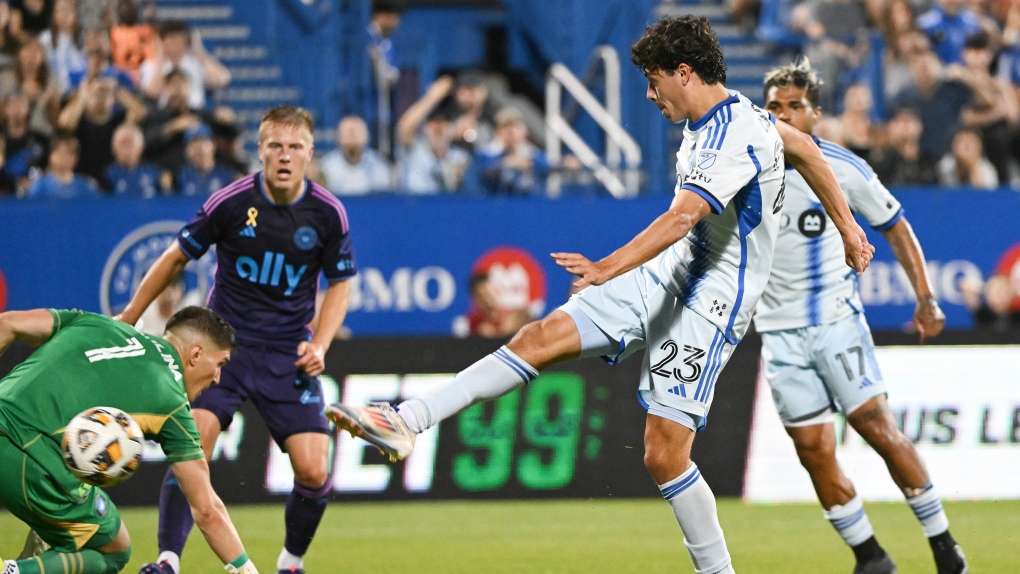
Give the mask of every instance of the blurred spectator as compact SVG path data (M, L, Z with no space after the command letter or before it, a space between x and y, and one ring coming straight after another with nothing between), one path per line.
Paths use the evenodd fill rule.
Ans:
M48 164L46 174L34 181L29 189L27 197L31 199L68 199L98 195L99 189L95 181L88 176L75 173L74 169L78 161L79 145L78 141L71 136L57 135L51 140Z
M366 123L359 116L347 116L340 121L337 128L337 148L322 157L319 164L327 189L337 195L362 195L375 191L392 189L392 169L388 162L376 151L368 148L369 135Z
M156 32L151 25L139 21L139 12L133 0L118 0L116 6L117 24L110 29L110 42L112 54L112 60L115 65L129 74L136 85L140 85L139 68L144 61L155 57Z
M141 131L135 124L125 123L118 127L113 135L112 148L114 163L106 169L104 180L107 190L117 195L139 196L145 198L155 197L160 191L166 191L161 184L162 177L159 168L153 164L140 162L144 149L144 139Z
M545 176L549 168L549 164L545 154L529 141L529 134L520 112L513 108L505 108L496 115L496 132L492 142L478 151L475 158L478 168L482 188L490 195L534 195L543 193Z
M231 81L229 70L204 49L198 30L190 30L185 22L169 22L162 25L154 46L154 57L144 60L139 69L141 87L145 94L151 98L159 98L165 89L165 75L173 71L179 71L187 77L189 88L188 105L193 108L204 108L206 101L206 90L215 90L225 86Z
M981 22L977 15L967 7L964 0L938 0L937 4L924 14L918 17L916 22L919 29L927 35L936 54L943 63L956 63L962 61L962 54L965 42L968 37L981 31Z
M110 185L104 181L106 168L113 163L112 142L114 133L118 127L125 123L137 124L146 116L146 106L112 78L106 77L96 77L88 81L78 90L59 116L58 127L64 131L74 133L82 147L78 171L85 174L102 183L105 189Z
M70 75L72 71L80 72L86 69L87 63L84 52L81 48L81 29L77 17L74 0L57 0L54 10L51 26L40 34L39 40L45 51L48 64L56 78L60 95L66 94L70 88Z
M9 29L13 36L20 42L24 42L36 38L39 34L50 26L55 0L7 0L10 7L10 16Z
M8 4L4 2L0 2L0 70L4 70L9 68L13 65L15 52L17 47L17 40L11 33L9 29L10 11Z
M213 111L212 116L216 121L211 126L213 133L213 141L216 151L216 164L222 165L239 174L246 174L252 172L250 160L244 151L243 142L241 137L242 133L235 112L227 106L218 106Z
M400 174L400 188L414 194L435 194L460 190L466 169L470 162L470 155L460 148L452 147L453 125L448 115L435 109L453 89L453 78L443 75L430 85L425 94L406 111L400 119L397 126L398 140L398 170ZM424 121L424 128L419 136L419 128Z
M185 296L186 284L182 274L178 274L165 289L161 292L140 317L136 326L141 332L159 337L162 337L165 331L166 322L179 310L183 307L182 302Z
M6 142L4 138L0 137L0 198L15 196L18 191L17 181L14 179L3 169L6 162Z
M38 40L31 38L23 43L17 53L17 59L13 68L0 73L0 97L4 97L16 91L23 93L28 99L30 110L29 122L32 129L48 135L52 132L52 127L60 108L57 78L52 74L46 62L45 52Z
M215 115L203 109L189 108L189 94L191 93L187 78L180 70L175 70L166 75L164 82L164 90L159 99L157 108L150 111L142 125L143 132L145 136L145 159L172 173L179 171L186 163L184 133L189 129L204 124L218 131L222 125Z
M47 136L31 129L29 125L29 100L22 93L16 92L4 99L3 114L3 135L6 142L6 160L3 171L18 183L19 192L27 191L29 184L29 176L32 170L44 165L48 141Z
M792 24L794 31L804 33L808 38L803 51L820 75L829 80L819 89L819 104L824 109L835 110L842 93L843 77L846 73L859 67L869 49L867 34L868 19L864 3L852 0L815 0L799 4L793 11Z
M994 55L990 47L990 37L982 32L967 39L963 53L964 66L953 66L959 75L971 89L975 99L962 110L961 121L963 127L977 131L981 137L987 156L996 169L999 181L1010 182L1013 161L1010 149L1012 134L1020 121L1020 105L1014 92L1007 82L993 76L990 71Z
M525 309L507 309L500 305L497 287L486 273L472 275L469 281L469 288L471 299L471 306L466 316L466 329L461 325L455 325L455 331L459 331L458 335L466 335L485 337L509 337L530 321L531 317Z
M489 93L481 75L475 72L468 72L458 76L447 113L452 117L455 127L453 145L462 148L471 153L492 141L495 129L495 109L488 97Z
M941 157L949 151L952 138L959 126L961 111L972 99L971 89L963 82L958 72L960 67L950 68L948 72L932 51L926 51L914 54L909 62L914 84L895 99L894 107L910 106L916 110L922 123L921 146L924 151L933 157Z
M1012 310L1010 303L1014 296L1009 278L1003 275L993 274L985 281L983 285L979 282L962 282L960 288L965 304L971 312L977 328L998 332L1006 332L1012 330L1020 330L1020 311Z
M897 110L886 125L884 146L872 152L870 162L880 180L887 185L917 185L938 183L938 173L936 167L938 159L924 151L920 145L922 127L919 117L913 109L905 107Z
M886 48L883 57L883 93L879 95L886 101L890 101L913 83L908 60L915 54L930 49L930 44L926 35L918 31L914 25L914 18L907 0L892 0L884 6L878 21L883 30Z
M91 30L85 34L84 50L86 61L85 69L76 71L72 70L69 74L69 90L76 90L85 80L102 76L114 78L122 86L136 92L136 85L128 73L113 65L111 59L111 52L109 36L105 30Z
M870 153L875 144L875 140L878 130L871 122L871 114L873 103L871 90L866 84L855 84L848 89L844 97L844 111L839 117L840 131L842 135L842 144L857 155L866 160L870 158Z
M207 125L199 125L188 129L185 133L187 163L178 173L176 179L176 187L179 194L187 196L207 196L232 182L235 178L235 174L229 169L216 164L215 155L215 147L212 140L212 131Z
M391 38L399 27L405 6L405 0L372 0L372 14L363 39L368 58L370 83L362 93L365 99L356 110L363 114L367 122L375 132L376 147L380 153L387 157L395 156L393 140L394 103L397 98L396 89L400 74L393 42ZM406 94L410 100L411 94Z
M984 155L981 139L976 132L969 130L960 130L953 138L951 153L943 157L938 163L939 183L944 186L965 186L988 190L996 188L999 184L998 176L994 167Z

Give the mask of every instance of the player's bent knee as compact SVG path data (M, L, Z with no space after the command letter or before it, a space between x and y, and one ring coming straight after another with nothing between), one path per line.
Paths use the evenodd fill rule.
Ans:
M129 546L128 548L119 552L104 555L107 568L102 574L115 574L120 572L126 567L130 560L132 553L132 547Z
M572 319L567 313L557 310L540 320L531 322L521 328L507 345L508 348L536 369L541 370L553 363L579 356L581 348L580 337Z

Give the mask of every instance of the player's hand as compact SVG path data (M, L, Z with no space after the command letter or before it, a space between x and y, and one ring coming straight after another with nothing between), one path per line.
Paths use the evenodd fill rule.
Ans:
M601 285L610 279L604 271L600 268L598 263L594 263L581 254L573 253L564 253L552 253L551 256L556 264L569 272L580 277L571 284L576 289L582 289L590 285Z
M863 230L856 222L852 222L852 227L845 233L841 232L842 239L844 244L845 262L860 275L867 269L874 254L875 250L874 246L869 244L866 236Z
M324 358L326 350L324 346L311 342L302 342L298 345L297 352L299 357L295 364L296 367L303 369L306 374L313 377L317 376L323 372L325 364Z
M920 335L920 341L923 343L927 339L935 337L942 332L945 324L945 316L934 296L926 296L919 299L916 306L914 316L914 323Z

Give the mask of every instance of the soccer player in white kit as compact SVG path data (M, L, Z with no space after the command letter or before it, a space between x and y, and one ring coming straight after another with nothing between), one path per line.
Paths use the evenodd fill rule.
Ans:
M883 457L897 486L901 488L931 544L939 574L958 574L967 572L966 560L948 530L948 521L918 452L896 425L887 407L885 387L874 354L872 338L863 313L856 275L842 260L841 242L812 190L797 172L787 169L785 202L770 279L757 306L754 322L763 339L764 372L782 420L825 510L824 514L856 555L855 574L895 574L894 562L879 545L852 482L842 473L835 455L834 410L845 412L848 423ZM840 182L850 206L885 236L909 278L917 299L914 321L923 340L941 333L945 319L934 297L921 248L899 204L864 161L841 146L815 138ZM816 105L820 80L805 61L771 71L765 78L765 107L782 121L810 135L822 110Z
M813 182L846 241L846 261L863 273L874 250L853 218L830 169L812 139L782 123L724 86L725 68L719 43L706 19L687 16L659 21L632 46L632 59L648 78L647 96L670 122L687 121L684 141L678 154L678 182L670 209L623 247L596 263L570 252L552 254L557 263L580 278L574 284L585 289L547 317L524 326L508 344L457 374L453 380L427 395L405 401L395 410L388 405L352 406L338 404L327 407L327 415L342 428L373 443L395 460L410 455L415 434L475 403L494 399L526 384L552 363L581 357L608 356L615 360L646 346L640 389L649 409L644 436L646 465L674 512L696 571L701 574L733 573L712 492L689 455L695 433L704 426L720 372L750 323L750 315L768 279L783 203L784 152Z

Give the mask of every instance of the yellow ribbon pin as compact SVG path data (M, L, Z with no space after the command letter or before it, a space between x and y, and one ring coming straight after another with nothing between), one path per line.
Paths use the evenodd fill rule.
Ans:
M254 207L250 207L247 213L249 215L245 225L249 225L253 227L257 227L256 218L258 214L258 210Z

